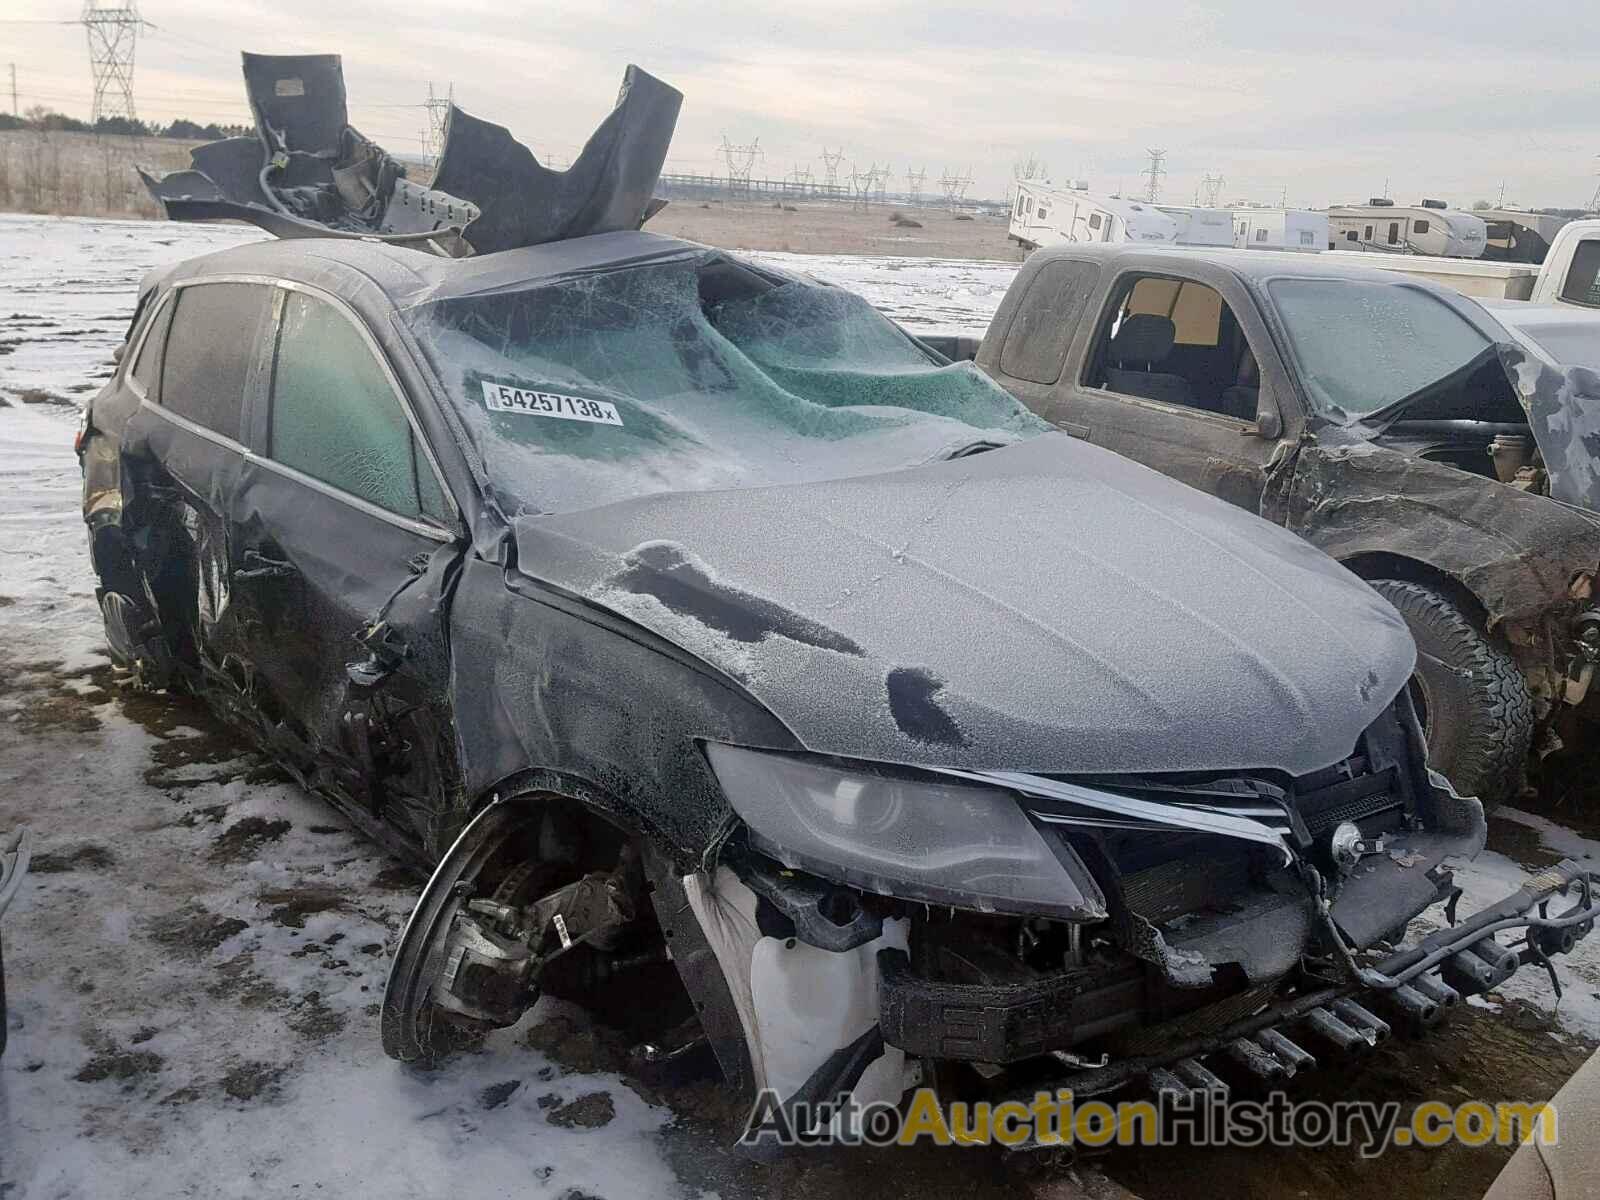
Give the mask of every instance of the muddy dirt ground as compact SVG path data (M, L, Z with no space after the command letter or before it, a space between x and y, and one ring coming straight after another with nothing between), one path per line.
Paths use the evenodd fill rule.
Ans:
M938 207L899 208L874 204L863 209L841 203L798 201L793 204L709 202L674 201L647 225L650 231L732 249L785 251L808 254L887 255L1021 262L1021 249L1006 238L1007 223L1003 216L979 215L964 219ZM895 212L920 223L920 227L899 226L890 220Z

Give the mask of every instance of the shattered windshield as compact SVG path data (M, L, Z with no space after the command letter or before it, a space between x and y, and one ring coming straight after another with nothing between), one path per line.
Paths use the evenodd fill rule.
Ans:
M810 280L747 266L710 251L699 257L569 276L505 290L427 302L404 314L462 418L485 467L489 488L506 514L574 511L652 493L728 489L835 478L891 470L1044 432L1050 428L969 363L943 365L857 295Z
M1447 304L1425 290L1404 284L1352 279L1276 279L1266 286L1287 331L1304 387L1319 413L1345 424L1385 408L1464 367L1494 343Z

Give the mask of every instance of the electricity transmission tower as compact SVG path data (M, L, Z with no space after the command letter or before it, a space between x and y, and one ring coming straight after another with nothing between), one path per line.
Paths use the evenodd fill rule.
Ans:
M872 172L872 188L875 193L880 204L885 201L886 184L892 173L892 168L886 164L883 168L878 168L874 165Z
M97 123L105 118L122 117L131 122L137 119L133 85L136 43L141 27L149 24L140 17L134 0L118 5L100 5L91 0L87 0L79 22L85 26L94 87L91 121Z
M942 174L939 182L949 208L953 211L957 205L964 196L965 192L972 182L971 168L963 175L953 175L947 168Z
M844 151L842 145L837 151L831 152L824 146L822 156L825 166L825 180L827 188L832 189L836 187L838 170L842 160Z
M1205 206L1211 208L1217 207L1220 194L1225 182L1225 177L1220 174L1214 175L1208 172L1203 178L1202 185L1205 198Z
M926 177L926 167L914 171L908 168L906 172L907 186L907 191L910 202L917 205L921 199L923 185Z
M1596 190L1589 203L1588 208L1589 213L1600 212L1600 185L1597 185Z
M1163 163L1167 152L1162 149L1147 149L1150 160L1150 164L1142 174L1148 179L1145 199L1152 204L1158 202L1160 190L1160 180L1166 173Z
M848 178L852 193L852 207L867 208L879 177L880 170L873 162L866 171L862 171L853 164Z
M445 93L441 96L435 93L434 84L429 82L428 98L424 103L427 121L424 132L423 155L428 170L436 170L444 146L450 109L453 104L453 83L449 84Z
M747 145L739 145L731 144L724 133L721 150L727 164L729 175L729 190L731 194L749 196L751 174L759 152L759 138Z
M796 163L786 182L803 197L810 196L813 182L813 173L808 164Z

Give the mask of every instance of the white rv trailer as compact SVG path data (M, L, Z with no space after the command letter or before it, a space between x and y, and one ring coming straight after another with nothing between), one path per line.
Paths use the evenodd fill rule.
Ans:
M1158 210L1175 220L1178 227L1176 242L1182 246L1231 246L1233 242L1232 213L1226 209L1185 206L1157 205Z
M1233 245L1237 248L1315 252L1326 250L1330 242L1329 221L1327 213L1279 208L1241 208L1233 210Z
M1067 189L1033 182L1019 182L1011 212L1008 236L1027 249L1077 242L1131 242L1172 245L1177 239L1178 225L1170 216L1143 202L1091 194L1077 183Z
M1364 205L1329 208L1330 248L1340 249L1467 258L1481 258L1486 245L1487 227L1482 219L1468 212L1450 209L1443 201L1425 200L1413 207L1396 206L1392 200L1374 198Z

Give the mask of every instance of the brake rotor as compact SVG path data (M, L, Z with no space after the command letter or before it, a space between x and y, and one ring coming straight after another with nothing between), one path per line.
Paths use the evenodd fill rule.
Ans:
M400 1061L431 1066L450 1053L479 1040L493 1026L444 1011L432 1000L432 991L446 966L448 946L457 917L464 903L477 893L477 880L513 832L526 826L526 809L512 802L496 800L466 826L441 861L423 891L399 939L393 955L381 1012L381 1037L384 1053ZM541 863L518 864L495 889L496 896L516 877L518 887L531 886Z

